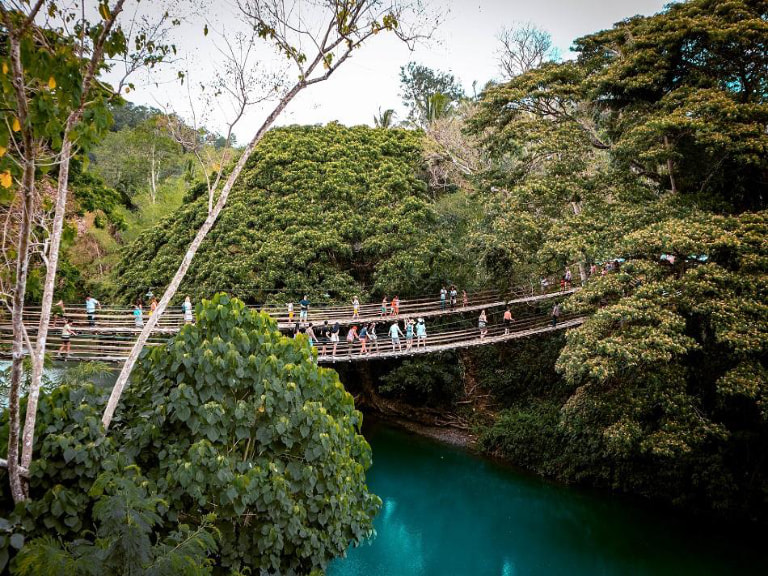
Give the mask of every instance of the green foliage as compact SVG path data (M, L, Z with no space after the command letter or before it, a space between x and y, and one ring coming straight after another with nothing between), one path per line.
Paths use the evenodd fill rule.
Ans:
M470 235L470 247L484 267L496 274L511 269L520 276L562 271L565 264L598 265L621 257L620 270L589 279L585 289L570 299L566 309L592 314L582 327L570 332L555 365L563 379L554 387L536 382L536 375L506 370L493 387L509 406L485 435L486 445L544 472L569 480L582 480L691 505L765 517L768 469L758 455L768 446L765 412L768 329L765 190L768 107L765 82L768 60L765 44L754 39L766 37L768 13L764 2L696 0L670 5L657 16L632 18L576 42L576 61L549 63L486 90L469 125L493 163L476 181L485 214ZM537 428L547 441L536 441Z
M163 511L167 510L167 505L159 496L151 494L147 489L148 482L140 474L137 467L132 466L117 474L108 471L98 477L89 494L94 497L93 516L96 526L95 540L80 539L64 544L49 535L28 542L20 551L14 565L14 573L24 576L31 576L39 574L169 576L180 574L191 576L211 574L213 564L210 556L217 552L216 531L210 526L216 517L206 517L196 529L183 525L156 543L155 530L163 524Z
M34 520L34 528L23 533L34 542L18 561L23 573L34 573L58 561L74 567L72 573L139 574L208 573L209 563L202 561L216 550L215 563L223 570L251 570L272 573L308 573L345 552L350 543L359 543L372 534L372 520L382 502L365 487L365 471L371 464L371 449L359 433L362 417L334 371L316 367L313 350L304 339L284 338L270 318L247 309L241 302L221 294L197 307L197 324L185 326L177 337L145 354L108 436L104 434L100 419L108 390L93 384L65 382L50 393L41 395L37 424L38 454L30 469L30 499L23 517ZM0 428L0 440L7 432L7 414ZM98 365L78 376L98 375ZM93 538L86 532L96 527Z
M408 119L412 124L424 127L431 121L444 116L464 97L464 90L452 74L442 72L430 69L426 66L411 62L407 65L400 68L400 78L403 103L409 111Z
M432 406L443 404L449 404L458 399L463 392L462 377L462 368L455 354L450 352L408 359L381 377L379 391L385 394L396 395L406 398L410 403L423 404L427 403Z
M324 566L330 558L343 554L350 542L358 543L371 534L371 521L381 502L365 488L365 471L371 464L370 448L358 431L362 418L334 371L317 367L306 341L282 337L270 317L246 309L242 303L219 294L197 310L197 325L187 325L171 343L147 355L136 378L143 384L121 410L124 418L135 422L128 431L132 455L168 498L171 513L186 521L215 510L217 528L222 532L221 561L224 566L282 573L305 573Z
M121 130L107 133L92 153L93 161L90 169L113 188L132 200L141 192L149 190L153 178L158 185L170 177L182 175L184 170L184 152L181 145L172 138L165 126L167 117L158 113L147 118L134 126L126 126Z
M371 292L402 296L421 294L448 280L439 276L463 257L460 246L452 248L429 200L425 184L416 175L421 165L419 134L403 130L378 130L365 127L346 128L333 124L323 127L295 127L272 130L260 143L230 197L229 203L194 261L179 292L199 298L224 287L248 301L281 303L308 294L313 302L348 301L355 293L365 299ZM119 295L127 299L151 287L164 286L174 273L188 245L206 215L206 197L190 202L145 234L125 252L114 277Z
M125 198L113 188L106 185L102 179L89 172L73 171L70 182L70 189L78 205L77 213L81 216L88 212L102 212L117 230L125 229L125 220L118 208L125 205ZM97 227L104 228L103 224L99 226L97 222Z

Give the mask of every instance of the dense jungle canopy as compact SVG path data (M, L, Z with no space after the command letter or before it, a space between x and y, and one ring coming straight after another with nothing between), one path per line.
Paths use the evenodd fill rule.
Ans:
M460 123L458 138L445 143L445 127L437 119L422 131L329 127L275 129L256 154L231 206L189 277L186 290L194 294L225 285L253 300L282 302L310 291L316 299L345 300L355 293L372 296L428 293L442 282L494 278L508 285L573 265L586 276L590 268L620 258L619 272L593 276L569 308L594 313L583 328L570 332L559 352L532 358L551 379L544 387L502 399L508 407L482 424L486 448L513 456L560 478L598 483L702 507L729 509L763 516L765 508L768 384L765 367L768 325L766 184L768 180L768 52L758 39L767 37L763 2L700 2L675 5L655 17L629 19L612 29L577 40L575 61L544 63L456 107L451 121ZM189 240L191 223L203 217L204 202L190 197L184 207L133 245L116 268L116 286L123 297L136 297L147 287L162 285ZM437 397L412 378L385 377L381 391L408 399L453 400L462 377L434 360L419 362L438 389ZM436 186L429 165L442 165L449 177L459 154L482 156L477 169L448 188ZM461 266L474 270L459 277Z
M437 289L436 269L446 271L457 261L460 247L452 247L435 211L426 183L418 176L421 169L420 132L397 129L348 128L334 124L323 127L291 127L272 130L249 161L226 210L186 278L181 290L197 298L223 288L250 302L285 302L309 294L315 302L348 301L356 294L367 298L370 292L412 295ZM116 292L122 299L135 299L151 288L164 287L206 213L205 189L199 187L185 198L184 206L141 236L125 253L115 269Z
M196 255L175 302L189 295L197 302L225 290L248 304L295 302L305 294L316 304L435 295L445 283L468 289L507 289L570 269L583 289L563 303L565 311L589 315L580 329L503 344L337 369L339 373L315 367L305 340L281 338L274 323L222 294L198 308L201 321L143 359L110 439L97 434L102 391L79 378L42 397L39 427L49 433L31 470L32 507L14 511L3 493L7 528L36 538L25 559L32 571L48 557L86 563L92 552L63 544L57 537L75 538L87 521L116 555L126 554L111 511L144 503L139 541L149 563L189 536L203 571L250 565L268 570L310 572L369 534L379 502L363 484L370 457L348 389L362 406L402 417L450 423L477 436L480 448L551 478L615 490L725 517L768 521L768 2L761 0L693 0L670 5L656 16L634 17L574 41L574 59L555 62L551 53L469 98L452 75L413 64L401 71L409 118L396 128L389 109L375 118L377 127L291 126L272 129L255 149L220 218ZM167 285L207 212L206 170L230 170L242 151L209 132L202 139L209 150L227 149L226 166L197 166L188 149L168 135L175 119L150 108L110 104L116 124L72 169L72 193L58 291L66 297L93 293L105 303L134 301ZM430 319L430 330L450 323L475 328L476 318ZM40 263L34 259L29 279L31 299L39 296ZM515 308L517 316L550 311L550 303ZM249 529L244 510L258 510L260 535ZM200 513L190 521L184 509L196 507Z

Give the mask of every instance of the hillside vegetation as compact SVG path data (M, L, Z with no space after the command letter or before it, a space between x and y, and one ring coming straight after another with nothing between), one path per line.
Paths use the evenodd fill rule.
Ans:
M421 164L420 132L343 126L333 124L323 127L291 127L272 130L258 147L231 196L230 203L198 254L180 290L197 298L223 288L250 302L282 302L309 294L314 302L348 300L355 294L365 297L373 292L404 296L436 290L437 283L446 281L459 260L459 246L452 250L424 181L419 176ZM123 299L134 298L166 284L206 214L206 200L189 195L181 208L142 235L126 250L115 274L117 294Z

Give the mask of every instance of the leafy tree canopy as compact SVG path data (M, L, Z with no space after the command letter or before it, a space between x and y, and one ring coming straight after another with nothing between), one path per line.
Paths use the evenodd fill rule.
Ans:
M403 103L409 111L408 119L412 124L423 127L435 118L446 114L450 108L461 100L464 96L464 90L452 74L434 70L426 66L411 62L407 65L400 68L400 78Z
M365 127L346 128L332 123L325 127L294 127L272 130L258 147L246 168L247 174L232 192L231 203L219 220L188 273L181 290L198 298L223 287L252 302L282 302L308 294L315 303L349 299L355 294L365 297L372 292L394 295L420 294L450 279L440 276L451 274L460 258L461 246L452 247L431 203L426 184L418 177L421 166L420 133L403 130L378 130ZM195 229L206 216L205 197L189 201L177 212L144 234L126 251L115 273L118 294L127 299L143 294L147 288L165 285L181 258Z
M505 428L511 436L530 437L536 418L547 431L556 430L564 448L541 447L562 463L561 474L568 479L595 478L625 489L677 498L696 497L703 506L765 510L764 488L768 483L768 469L749 454L762 453L766 445L766 349L768 322L765 245L768 168L768 106L765 80L768 69L768 6L765 2L697 0L673 4L656 16L630 18L611 29L576 40L577 60L544 64L485 92L469 125L493 163L477 180L487 210L469 240L484 266L498 273L511 268L521 275L561 271L566 264L578 263L585 278L589 267L621 258L620 271L592 278L568 306L594 314L580 329L571 331L557 362L565 395L557 411L552 403L515 409L499 421L493 436L516 455L519 445L496 434ZM663 483L649 471L664 468Z
M365 473L371 462L371 449L359 433L362 417L333 370L318 368L307 340L282 337L273 320L222 294L197 306L197 325L188 325L167 344L147 352L107 436L100 423L105 391L91 384L64 385L41 397L37 424L41 446L30 471L31 499L17 524L33 545L18 565L31 574L52 557L75 567L96 558L106 573L114 573L114 563L133 566L131 573L172 574L173 562L184 563L184 556L170 554L181 542L191 548L186 558L199 558L216 550L215 563L222 571L250 569L258 573L304 574L323 569L329 560L372 534L372 520L382 502L365 487ZM185 566L183 574L205 573L209 563L200 561L199 572ZM77 541L61 550L50 538ZM98 526L95 540L84 536L83 529ZM8 435L6 414L0 436ZM8 515L8 494L2 500Z

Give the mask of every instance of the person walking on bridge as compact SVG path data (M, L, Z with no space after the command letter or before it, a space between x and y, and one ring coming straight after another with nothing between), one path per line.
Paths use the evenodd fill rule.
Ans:
M457 290L455 286L456 285L451 285L450 292L450 304L451 310L455 310L457 303Z
M382 298L380 313L380 318L384 318L387 315L388 311L388 300L386 295L384 295L383 300Z
M414 322L410 318L406 318L405 323L406 352L410 352L412 348L414 333Z
M393 352L395 352L397 347L398 351L402 352L402 346L400 341L400 337L404 337L403 333L400 329L399 325L397 321L392 323L389 329L389 334L391 339Z
M358 326L354 325L349 328L346 338L347 344L349 349L348 351L350 358L351 356L354 343L358 336L357 327Z
M189 296L186 296L185 300L182 305L182 308L184 316L184 321L186 324L190 324L194 321L193 312L193 307Z
M462 294L463 306L465 309L468 305L468 296L466 290L462 290Z
M134 305L133 313L135 326L138 328L142 328L144 326L143 317L143 312L141 304L138 303Z
M572 275L571 271L569 267L566 267L565 275L564 278L565 282L565 286L567 290L570 290L572 286Z
M417 344L417 351L422 345L426 350L426 342L427 334L426 327L424 319L420 317L417 322L416 326Z
M357 296L354 296L352 304L353 306L353 311L352 320L358 319L359 321L360 317L359 311L360 305L360 304L359 300Z
M443 286L440 291L440 302L441 310L445 310L446 308L446 303L447 291L445 287L446 286Z
M293 302L288 302L287 304L288 320L289 323L292 323L294 315L294 307Z
M376 333L376 322L371 322L368 327L367 334L368 332L368 338L370 342L370 347L368 347L373 351L374 346L376 354L379 352L378 341L378 337Z
M561 313L561 308L559 303L556 303L553 307L551 314L552 322L552 324L551 322L552 327L556 327L559 317Z
M305 334L307 335L310 347L314 347L316 342L318 342L318 339L314 331L312 323L309 323L306 329Z
M392 300L391 305L391 316L395 316L395 317L399 316L399 308L400 302L399 297L400 296L396 295L395 296Z
M332 356L335 361L336 356L337 348L339 341L340 327L339 322L335 322L333 326L330 331L330 340L333 345L332 352Z
M478 326L480 334L480 338L481 340L485 338L487 334L487 318L485 310L483 309L480 314L478 321Z
M85 300L85 304L88 322L91 327L96 326L96 308L101 309L101 305L99 301L94 298L89 294Z
M359 354L361 356L369 354L369 352L366 346L369 338L368 334L368 330L366 325L362 325L358 334L358 338L361 344L361 348Z
M330 327L328 321L329 320L325 320L320 330L319 340L322 345L320 355L325 357L327 347L330 337Z
M300 316L299 320L306 322L308 318L308 313L310 302L306 294L305 294L303 298L299 301L300 309Z
M512 313L508 306L505 311L503 316L504 328L504 334L507 335L509 334L509 331L513 321Z
M78 334L72 329L72 328L68 319L66 317L63 319L64 325L61 330L61 340L62 342L57 354L57 358L61 357L63 353L65 361L71 352L71 336Z

